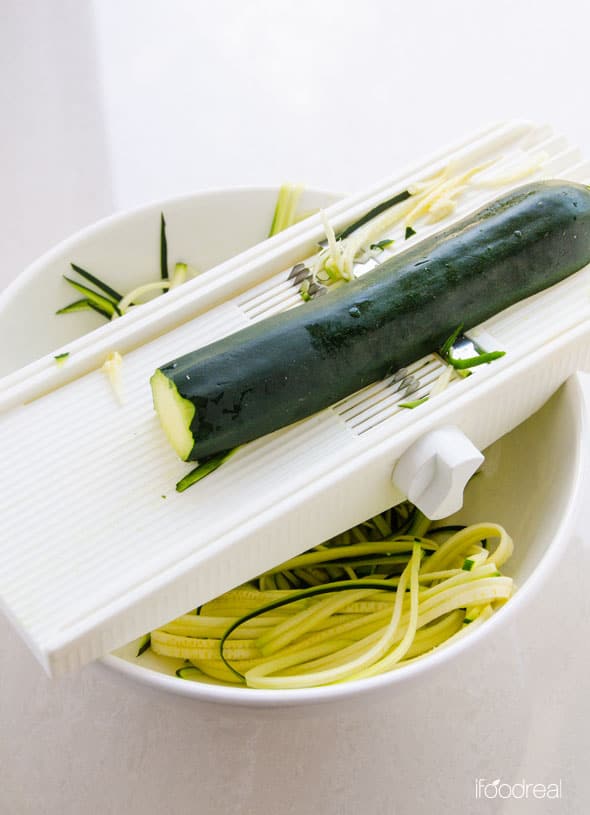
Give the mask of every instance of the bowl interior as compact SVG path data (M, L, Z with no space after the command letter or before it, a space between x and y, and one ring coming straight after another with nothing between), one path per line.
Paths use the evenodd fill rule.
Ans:
M278 188L240 188L206 191L147 206L124 215L115 215L61 243L25 270L0 296L0 348L10 348L10 353L0 355L0 377L72 341L104 323L104 318L94 312L81 312L59 316L55 314L58 309L82 297L63 278L64 274L76 278L70 267L72 262L94 274L123 294L137 286L160 278L160 213L165 214L169 268L181 260L201 273L267 238L278 193ZM300 199L299 212L309 212L334 203L340 196L317 190L306 190Z

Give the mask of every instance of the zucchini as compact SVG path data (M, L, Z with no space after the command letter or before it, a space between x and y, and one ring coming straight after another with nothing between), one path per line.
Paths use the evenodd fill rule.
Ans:
M182 460L203 460L304 418L439 348L460 323L468 330L511 305L554 284L590 262L590 188L569 182L545 181L519 187L447 229L428 238L402 254L388 260L363 277L343 284L324 297L267 319L161 366L151 378L155 410L172 445Z

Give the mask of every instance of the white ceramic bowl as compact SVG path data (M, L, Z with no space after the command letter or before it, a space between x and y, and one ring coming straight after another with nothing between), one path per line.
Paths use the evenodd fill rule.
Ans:
M583 389L572 385L555 396L540 413L486 451L485 470L469 485L461 521L493 520L505 525L515 539L516 552L506 571L514 576L519 586L518 594L485 625L466 637L420 661L373 679L321 688L295 691L261 691L206 682L182 681L173 674L178 663L148 652L138 659L135 644L130 644L103 660L108 669L162 690L206 701L251 706L282 706L342 700L409 682L418 688L436 682L440 668L454 659L462 676L468 674L471 660L489 638L502 637L527 610L548 580L571 535L571 525L580 485L580 449L588 439ZM0 343L12 353L3 356L0 374L4 374L100 325L100 318L90 312L57 317L54 310L76 298L62 278L72 260L124 291L158 276L159 213L164 211L168 223L169 261L184 260L200 269L208 268L260 241L266 236L278 190L274 188L252 188L204 192L156 204L105 220L77 234L31 266L0 297ZM307 191L303 205L307 210L332 203L336 197L320 191ZM117 244L117 257L110 250L113 243ZM521 503L526 495L526 511Z

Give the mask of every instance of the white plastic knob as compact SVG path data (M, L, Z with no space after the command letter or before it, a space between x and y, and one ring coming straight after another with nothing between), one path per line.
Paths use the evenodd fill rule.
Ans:
M425 434L405 451L396 464L392 475L394 483L428 518L435 520L445 517L459 510L463 503L463 492L468 481L484 460L484 456L457 426L447 426Z

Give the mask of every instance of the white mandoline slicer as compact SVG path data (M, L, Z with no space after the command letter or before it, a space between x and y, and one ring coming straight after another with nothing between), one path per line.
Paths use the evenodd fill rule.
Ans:
M71 671L407 497L432 518L444 517L460 507L465 483L483 460L480 451L536 411L571 373L590 364L590 267L498 315L469 333L469 338L486 350L506 350L505 357L475 370L471 378L452 378L446 388L412 411L399 404L429 394L446 366L435 354L301 422L246 445L218 470L183 494L173 488L188 469L166 442L152 407L149 378L159 364L277 312L303 304L290 274L293 265L311 256L325 233L319 216L314 216L199 278L68 345L68 365L59 369L52 354L0 380L1 498L0 597L8 613L50 675ZM422 224L412 244L514 186L536 178L564 178L582 182L590 176L590 165L547 128L521 122L496 126L372 190L340 202L326 213L333 228L340 230L374 206L450 164L457 173L489 160L496 160L462 195L452 216L434 225ZM109 351L123 353L124 402L118 404L100 367ZM397 226L391 233L399 252L405 247ZM373 259L354 269L360 275L374 265Z

